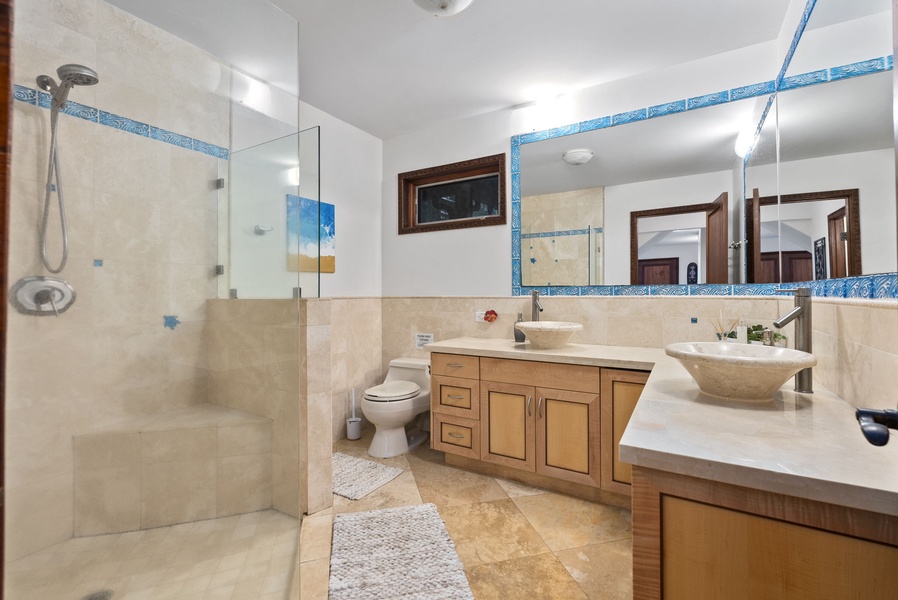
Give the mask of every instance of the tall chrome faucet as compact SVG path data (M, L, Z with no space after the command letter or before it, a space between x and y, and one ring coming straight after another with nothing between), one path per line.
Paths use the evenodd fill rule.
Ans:
M532 304L531 319L533 321L539 321L539 313L543 311L543 309L539 301L539 291L535 290L531 292L531 306Z
M781 293L794 293L794 308L772 324L777 328L781 328L795 320L795 349L806 352L812 353L812 306L810 292L810 288L777 290ZM803 393L813 393L813 383L812 368L807 368L798 372L795 377L795 391Z

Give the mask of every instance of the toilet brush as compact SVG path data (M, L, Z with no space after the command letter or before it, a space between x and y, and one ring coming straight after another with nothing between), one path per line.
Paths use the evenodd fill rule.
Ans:
M350 392L351 404L351 418L347 420L347 438L350 440L358 440L361 436L361 418L356 418L355 388L351 388Z

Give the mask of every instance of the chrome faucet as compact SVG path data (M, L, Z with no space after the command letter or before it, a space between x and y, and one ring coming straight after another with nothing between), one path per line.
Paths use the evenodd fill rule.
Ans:
M795 349L806 352L812 353L812 306L810 292L810 288L799 288L795 289L786 289L778 290L779 293L794 293L794 308L772 324L779 329L795 320ZM807 368L798 372L795 377L795 391L803 393L813 393L813 385L812 368Z
M544 310L541 305L539 301L539 291L535 290L531 292L531 303L532 307L531 314L531 321L539 321L539 313Z

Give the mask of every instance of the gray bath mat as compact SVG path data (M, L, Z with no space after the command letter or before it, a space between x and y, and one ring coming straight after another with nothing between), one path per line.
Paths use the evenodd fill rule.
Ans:
M330 565L329 600L382 600L393 599L416 600L474 600L454 545L434 504L423 505L342 514L334 516L332 551Z
M358 500L397 477L404 471L400 468L388 466L337 452L333 454L333 493L354 500Z

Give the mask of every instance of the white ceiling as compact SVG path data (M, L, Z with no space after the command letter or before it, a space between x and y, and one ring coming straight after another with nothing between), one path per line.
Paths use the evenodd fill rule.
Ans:
M691 0L684 2L658 0L475 0L467 10L453 17L437 18L423 11L410 0L270 0L300 23L300 73L301 99L382 139L442 123L534 101L545 88L560 94L775 39L780 30L787 4L786 0Z

